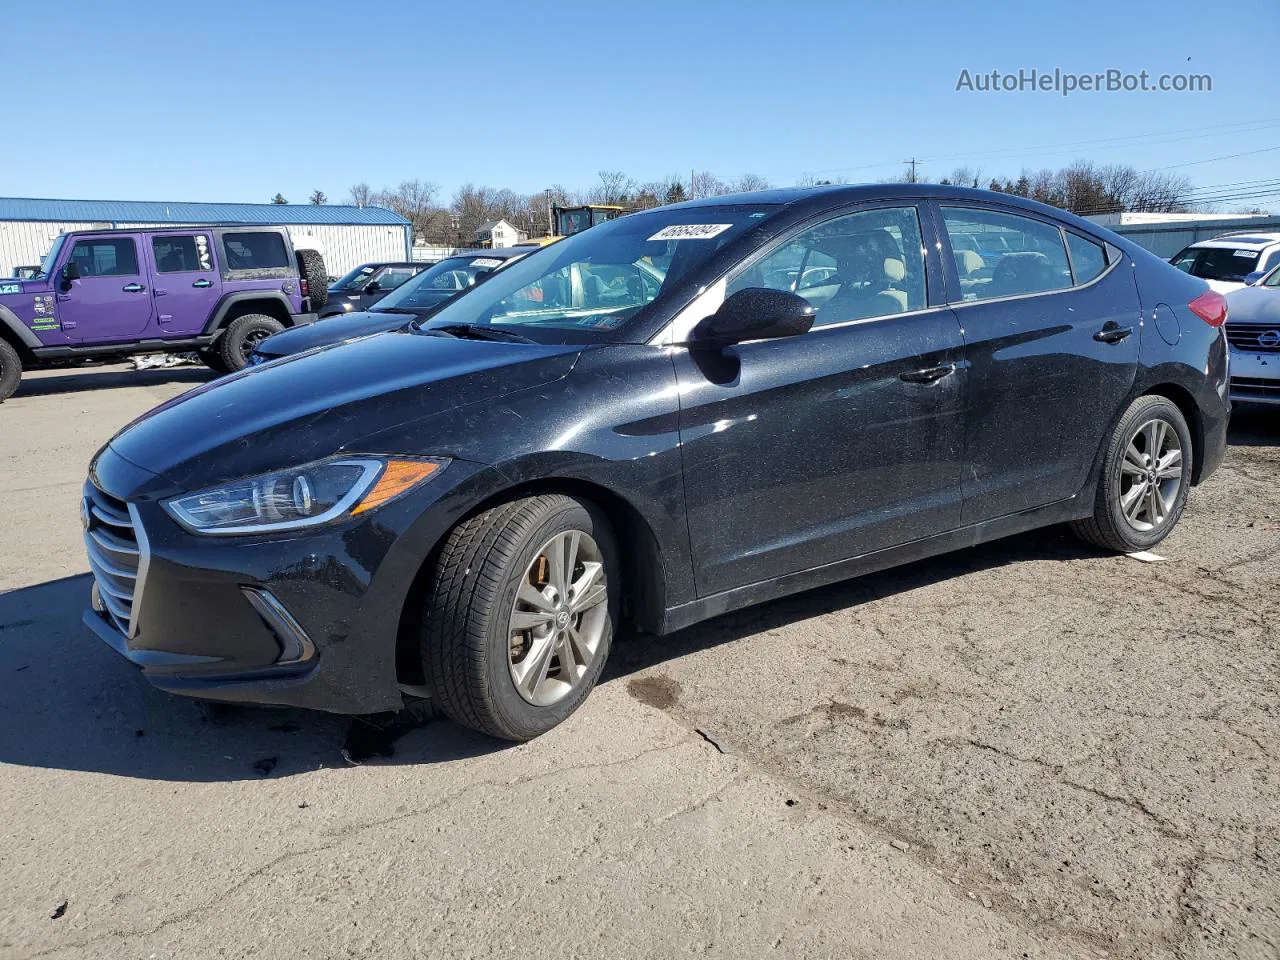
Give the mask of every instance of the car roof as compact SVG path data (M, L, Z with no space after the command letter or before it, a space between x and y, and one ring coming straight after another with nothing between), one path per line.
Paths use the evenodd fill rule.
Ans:
M1250 233L1246 234L1229 234L1200 241L1190 244L1189 248L1202 248L1206 249L1225 248L1256 248L1260 249L1280 242L1280 233Z

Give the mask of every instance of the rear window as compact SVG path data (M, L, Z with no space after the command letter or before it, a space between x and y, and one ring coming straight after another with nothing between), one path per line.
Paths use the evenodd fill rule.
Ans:
M1257 269L1258 252L1244 249L1222 248L1200 248L1190 247L1175 256L1171 262L1176 267L1195 276L1203 279L1236 282L1242 281L1247 274Z
M282 234L274 232L244 232L223 234L223 242L228 270L252 270L290 267L288 254Z

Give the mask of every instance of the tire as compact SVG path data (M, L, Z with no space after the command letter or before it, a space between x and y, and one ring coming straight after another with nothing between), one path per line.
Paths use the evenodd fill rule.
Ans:
M17 390L22 378L22 368L21 359L15 348L5 340L0 339L0 403L12 396Z
M327 304L328 279L327 270L320 252L312 249L300 249L295 252L300 277L307 282L311 311L317 312Z
M265 315L257 314L247 314L232 321L219 338L216 345L223 363L229 372L239 371L247 365L248 357L256 343L275 333L282 331L285 327L278 321Z
M225 374L230 372L226 365L219 348L219 344L216 343L208 347L203 348L198 351L198 355L201 361L210 369L219 374Z
M594 687L607 660L618 618L620 590L617 546L608 522L594 505L561 495L542 495L501 504L464 521L449 534L439 555L423 608L420 638L424 672L435 703L444 714L460 724L501 739L523 742L549 731L575 711ZM555 575L547 548L578 534L577 583L587 578L586 563L599 562L604 576L582 591L583 611L575 615L567 605L556 615L540 613L524 599L531 594L540 597L539 604L552 605L546 596L556 594L555 582L573 582ZM515 618L545 618L545 622L517 634L511 629ZM542 658L544 682L536 683L538 654L550 649ZM604 600L591 605L597 582L604 587ZM525 693L517 688L516 671L526 671ZM573 658L572 670L566 673L561 651ZM595 642L591 657L581 656L585 643Z
M1165 539L1180 519L1189 492L1193 467L1193 451L1190 432L1181 411L1170 400L1159 396L1143 396L1134 400L1121 418L1106 449L1100 473L1093 517L1072 522L1073 531L1084 540L1103 548L1126 553L1149 549ZM1158 457L1154 466L1148 458L1148 450L1154 444ZM1158 494L1151 493L1153 476ZM1173 445L1179 453L1173 463ZM1167 464L1162 472L1159 463Z

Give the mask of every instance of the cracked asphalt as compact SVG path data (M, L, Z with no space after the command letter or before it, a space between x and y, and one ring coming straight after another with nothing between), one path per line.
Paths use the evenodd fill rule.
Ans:
M208 708L157 693L78 624L88 585L76 501L90 453L132 416L206 378L196 368L134 373L99 367L34 374L0 410L0 557L0 958L67 957L629 956L1265 958L1280 956L1280 645L1273 622L1280 576L1280 413L1239 413L1226 465L1193 498L1156 564L1092 552L1058 528L1037 532L740 612L663 639L631 636L618 645L604 683L568 724L530 745L501 746L437 720L417 724L394 741L394 754L351 767L342 758L347 721L298 711Z

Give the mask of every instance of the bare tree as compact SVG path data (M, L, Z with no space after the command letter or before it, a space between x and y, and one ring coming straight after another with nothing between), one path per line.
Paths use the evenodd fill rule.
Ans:
M380 191L369 198L376 204L385 206L409 220L412 225L415 237L429 235L439 212L433 202L439 188L432 182L416 179L403 181L394 189Z
M691 194L693 199L720 196L730 192L730 186L709 171L693 171L691 185Z
M327 201L327 197L322 190L317 189L310 194L309 202L313 205L324 205Z
M609 205L617 205L626 201L635 190L635 182L622 171L610 170L600 170L599 175L600 182L591 193L591 202Z
M373 201L373 192L367 182L361 182L353 185L349 188L348 203L358 207L366 207L371 205Z
M771 183L764 177L754 174L747 173L740 176L733 182L731 188L733 192L752 192L770 189Z

